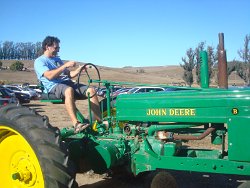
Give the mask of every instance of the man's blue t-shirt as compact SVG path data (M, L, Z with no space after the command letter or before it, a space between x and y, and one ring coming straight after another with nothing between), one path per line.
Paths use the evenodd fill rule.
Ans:
M55 69L64 64L60 58L58 57L54 57L50 58L43 55L36 59L34 63L34 67L38 80L40 80L41 81L43 85L45 90L44 91L45 93L49 93L54 86L57 85L57 84L70 79L68 76L69 69L65 69L64 71L58 78L50 80L43 76L44 72Z

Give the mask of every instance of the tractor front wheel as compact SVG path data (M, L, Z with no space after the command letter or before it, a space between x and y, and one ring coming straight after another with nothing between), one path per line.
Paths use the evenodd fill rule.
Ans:
M11 105L0 108L0 177L1 187L42 188L64 188L77 187L75 180L75 172L71 162L70 162L67 154L60 147L59 131L50 125L46 116L40 116L30 109L22 106Z
M170 173L165 170L161 169L156 169L158 170L145 172L141 174L138 175L142 177L144 180L144 187L149 188L163 188L161 187L168 188L176 188L178 187L177 183L175 179Z

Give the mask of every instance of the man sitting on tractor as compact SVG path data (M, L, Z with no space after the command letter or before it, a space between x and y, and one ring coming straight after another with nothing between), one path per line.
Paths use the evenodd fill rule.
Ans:
M85 85L81 84L80 87L81 93L79 91L76 83L75 83L70 79L77 76L81 70L82 66L80 66L74 70L69 71L71 70L67 69L77 66L75 61L69 61L64 63L57 55L59 51L60 47L59 46L60 40L56 37L51 36L47 36L42 43L43 54L35 60L34 65L35 70L37 77L41 82L43 84L45 93L54 94L58 99L64 98L65 102L66 109L74 126L76 133L82 131L90 125L86 123L81 123L77 120L76 113L77 107L76 109L75 99L87 99L86 93L90 93L90 96L95 95L90 99L91 103L91 107L94 117L97 121L101 121L101 115L98 98L95 94L94 88L89 88ZM80 94L85 93L85 95Z

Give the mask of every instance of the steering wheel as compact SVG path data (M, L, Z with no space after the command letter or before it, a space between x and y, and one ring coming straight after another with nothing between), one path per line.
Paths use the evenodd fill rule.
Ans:
M92 85L90 85L94 83L93 80L98 81L100 81L100 74L98 69L94 64L90 63L86 63L80 70L77 79L77 87L80 94L83 95L87 96L86 93L87 90ZM97 92L100 88L100 82L94 82L97 83L97 86L95 86L95 93L89 97L91 98L97 94ZM85 90L85 92L81 92L80 87L80 83L86 84L87 85L87 89ZM85 73L88 81L85 81L89 83L86 83L82 82L83 76ZM94 75L95 79L92 79Z

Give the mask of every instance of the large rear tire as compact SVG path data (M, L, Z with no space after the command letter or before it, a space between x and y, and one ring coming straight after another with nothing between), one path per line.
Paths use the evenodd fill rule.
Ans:
M11 105L0 108L0 177L1 187L43 188L66 188L77 187L77 183L75 181L75 171L73 165L69 160L68 155L60 147L59 130L50 126L47 116L40 116L30 109L22 106Z

